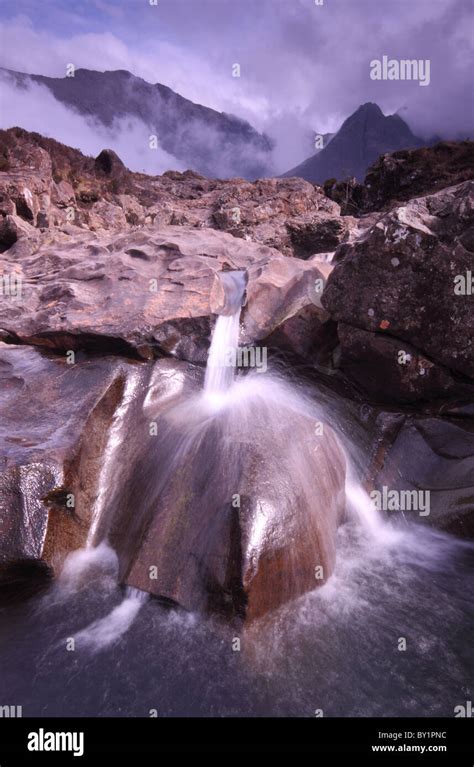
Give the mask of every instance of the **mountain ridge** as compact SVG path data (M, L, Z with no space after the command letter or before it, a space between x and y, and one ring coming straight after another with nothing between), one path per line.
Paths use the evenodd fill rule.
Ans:
M345 120L340 128L328 145L299 165L283 174L282 177L298 176L310 182L322 184L329 179L341 179L354 176L358 181L363 181L367 170L380 155L398 150L419 148L427 144L422 139L414 135L403 119L397 114L385 116L379 106L371 101L361 106Z
M19 72L10 69L0 68L0 73L6 73L14 82L16 86L26 86L30 83L45 86L56 100L86 118L93 118L107 128L111 128L116 120L128 116L142 121L150 129L150 135L156 135L160 146L184 165L208 177L225 177L240 176L252 180L260 176L271 175L273 143L267 135L258 133L246 120L193 102L160 83L152 84L126 70L114 70L102 72L81 68L76 70L73 77L56 78Z

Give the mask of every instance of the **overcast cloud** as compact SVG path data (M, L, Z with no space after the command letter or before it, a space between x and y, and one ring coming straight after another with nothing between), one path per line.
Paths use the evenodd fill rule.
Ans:
M386 114L399 111L415 132L425 136L436 134L451 137L473 135L473 109L471 78L473 62L473 5L471 0L325 0L321 7L312 0L158 0L155 7L147 0L83 0L77 2L54 0L3 0L0 27L0 66L26 72L64 77L67 64L99 70L126 69L150 82L162 82L193 101L247 118L256 128L277 137L283 161L289 167L307 155L308 131L333 132L350 113L367 100L377 102ZM421 87L415 82L375 82L369 78L371 60L386 55L392 58L431 59L431 81L429 87ZM232 78L232 64L241 64L241 78Z

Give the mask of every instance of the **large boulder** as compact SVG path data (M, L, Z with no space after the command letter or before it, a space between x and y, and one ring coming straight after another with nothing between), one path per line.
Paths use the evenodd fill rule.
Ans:
M382 154L369 169L364 182L365 197L362 210L380 211L416 197L432 194L444 188L457 185L463 182L474 178L474 141L453 142L443 141L431 147L398 151L391 154Z
M411 345L390 336L365 330L340 322L337 329L339 344L338 365L357 387L374 401L412 403L445 397L466 397L471 399L474 395L474 382L458 380L446 367L436 363Z
M295 259L273 258L265 263L251 265L248 269L248 282L246 292L246 305L243 313L241 338L243 342L252 343L266 339L279 327L305 309L317 314L320 321L328 320L328 315L320 306L327 275L330 271L323 265L312 260L304 262Z
M122 400L125 384L131 365L114 359L78 360L71 364L63 357L46 357L34 349L0 344L0 448L2 459L0 470L0 588L19 563L41 563L57 570L66 554L85 544L97 496L109 431L116 409Z
M329 179L324 185L325 194L341 206L341 214L358 216L373 212L387 210L413 198L432 194L444 188L457 185L465 181L474 179L474 142L466 140L457 142L442 141L432 146L415 149L404 149L390 153L381 154L368 170L363 184L353 178L343 180Z
M345 511L345 457L335 436L318 411L297 397L292 388L275 380L243 378L240 382L241 396L231 396L222 410L202 394L203 374L202 368L166 358L151 365L105 360L79 360L70 366L65 359L45 356L32 349L10 346L1 349L0 443L3 459L0 475L0 598L26 596L60 570L67 554L86 545L95 546L106 538L118 553L120 581L184 608L231 618L251 620L324 583L334 568L336 531Z
M119 479L113 498L107 534L119 556L121 577L126 583L186 609L251 620L324 583L334 568L336 529L343 518L345 505L345 458L330 427L308 411L290 388L271 380L258 386L250 377L237 384L241 392L231 393L221 409L196 391L202 380L184 366L167 360L156 363L141 417L135 413L119 462L128 464L126 456L133 456L126 484Z
M342 366L353 367L353 361L358 358L358 383L364 387L363 369L366 358L364 346L368 353L371 381L367 372L367 388L378 391L383 399L386 384L386 366L373 364L374 356L387 358L387 365L391 367L400 351L427 359L416 365L420 384L418 388L413 378L415 370L411 366L408 389L402 385L391 395L400 400L413 399L418 389L418 398L423 399L426 395L444 397L456 393L452 384L454 377L462 390L474 380L474 299L471 282L474 247L474 182L467 182L424 198L415 199L385 215L356 243L340 246L335 255L335 264L321 301L333 319L341 323ZM406 357L400 355L399 364L406 365ZM356 330L349 330L345 325L366 332L365 336ZM384 336L391 340L381 341L374 336ZM433 371L433 365L439 366L438 374ZM373 335L372 339L367 341L367 332ZM426 386L428 372L430 384Z

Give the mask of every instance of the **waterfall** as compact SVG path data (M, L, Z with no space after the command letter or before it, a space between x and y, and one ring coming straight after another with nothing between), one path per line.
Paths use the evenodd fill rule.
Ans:
M113 506L115 479L117 472L121 470L121 446L125 436L127 415L130 407L136 399L140 381L139 374L134 372L126 379L122 400L115 413L108 435L104 458L99 478L97 495L92 509L90 526L84 548L71 552L64 562L58 585L62 594L66 596L72 591L80 591L86 577L96 570L105 578L112 570L115 583L118 576L118 556L108 543L108 512ZM92 623L76 635L79 645L97 651L114 643L129 629L138 613L149 597L148 593L132 588L127 588L123 599L118 606L102 618Z
M314 588L316 565L321 569L320 580L329 578L335 565L337 529L344 517L344 505L371 536L383 540L389 532L355 478L337 432L337 413L307 387L290 382L274 372L261 376L256 369L236 378L240 315L246 283L245 271L223 272L220 277L225 299L213 331L203 389L173 398L152 415L160 437L133 443L139 448L129 469L126 492L116 478L128 453L123 446L130 441L143 405L137 394L137 382L131 376L111 427L88 542L88 550L110 539L117 551L118 580L128 586L121 605L77 635L85 645L99 649L127 631L150 593L197 612L206 609L209 581L218 584L216 593L232 588L232 609L240 615L243 584L246 590L245 615L256 617ZM243 552L232 560L235 571L220 571L229 546L237 541ZM283 588L273 574L283 557L286 575ZM156 568L157 576L150 581L149 566ZM229 507L229 499L236 499L243 505Z
M135 398L139 382L139 373L131 373L126 382L122 400L115 414L110 428L102 467L98 484L98 493L93 506L90 525L85 548L93 548L105 538L104 534L97 541L99 529L105 513L111 501L114 483L114 474L118 470L119 452L123 436L124 422L130 405Z
M381 546L391 546L402 538L402 533L389 524L380 514L365 489L363 488L352 467L349 456L346 456L347 464L347 471L345 489L347 512L356 519L361 529Z
M241 271L221 273L220 277L226 296L226 309L228 313L219 315L213 333L206 370L204 389L209 398L217 398L230 388L233 382L235 374L235 361L239 337L239 328L242 300L244 294L246 281L245 272Z

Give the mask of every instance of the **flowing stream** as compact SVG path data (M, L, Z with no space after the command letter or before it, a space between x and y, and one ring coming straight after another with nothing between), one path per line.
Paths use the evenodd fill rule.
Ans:
M277 608L246 628L159 603L138 587L121 587L120 556L110 543L114 519L111 509L111 486L122 468L120 446L126 438L128 408L137 395L137 381L131 377L111 429L87 547L68 556L60 577L45 595L13 609L0 622L0 663L3 703L22 704L24 715L69 715L148 716L153 709L161 716L194 715L314 716L320 710L327 716L375 716L379 715L452 716L454 707L473 699L472 652L467 638L472 619L473 545L412 521L399 526L379 517L357 479L351 448L344 444L348 472L345 485L346 517L336 532L336 568L325 584ZM279 515L278 494L272 496L271 483L285 485L288 471L310 509L315 477L311 476L312 454L305 455L300 438L308 419L330 421L341 443L345 434L338 422L338 410L306 388L273 373L238 375L230 362L238 344L240 312L245 288L245 274L230 272L223 276L227 313L218 317L213 334L203 389L180 399L167 412L161 440L162 454L147 448L147 487L160 497L185 459L199 455L212 476L202 493L202 504L211 503L218 483L237 476L228 470L253 443L260 445L272 466L263 517L257 516L249 533L249 551L259 551L262 524L270 514ZM287 578L297 578L297 564L293 563ZM235 651L235 636L241 639L240 651ZM144 407L153 407L148 392Z

